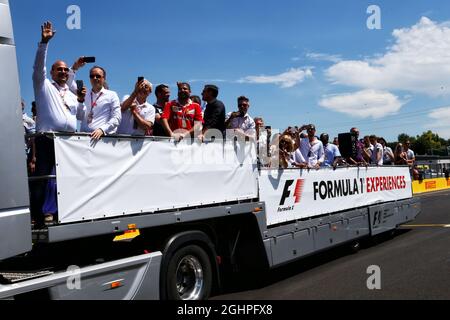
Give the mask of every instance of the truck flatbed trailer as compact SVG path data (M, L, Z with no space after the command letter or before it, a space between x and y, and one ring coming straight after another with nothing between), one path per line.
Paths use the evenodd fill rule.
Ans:
M180 144L168 139L125 137L106 137L93 146L86 135L45 134L55 142L56 176L58 195L58 222L43 229L32 229L26 161L24 149L24 132L19 111L20 91L15 47L8 1L0 1L0 88L0 147L8 152L1 152L0 180L3 186L0 201L0 299L61 299L65 300L148 299L192 300L206 299L222 287L222 275L247 270L257 271L276 267L324 250L392 230L416 217L420 210L420 199L412 197L410 177L408 167L341 168L335 171L282 170L258 168L255 144L233 141L188 142Z

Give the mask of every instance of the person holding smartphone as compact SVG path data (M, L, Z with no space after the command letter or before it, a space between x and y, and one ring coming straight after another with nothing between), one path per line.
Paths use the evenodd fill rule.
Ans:
M237 132L247 137L256 138L256 127L255 122L251 116L247 113L250 107L250 99L244 96L238 98L238 112L232 112L227 114L225 124L226 129L233 129Z
M155 119L155 109L151 104L147 102L147 98L152 92L153 85L142 77L139 77L134 90L131 95L125 96L121 105L122 119L118 129L118 134L144 136L149 136L153 134L152 130Z
M70 90L68 85L69 75L69 68L65 62L61 60L56 61L52 66L50 72L51 79L48 78L46 66L47 54L50 41L52 40L56 33L51 22L47 21L41 27L41 40L38 47L34 64L32 77L36 104L37 119L36 120L36 130L38 133L51 132L75 132L77 128L76 114L77 102L77 96ZM35 176L45 176L50 175L55 165L54 145L52 140L44 136L39 136L35 138L36 155L35 172ZM46 192L47 181L41 180L30 184L31 194L30 201L32 218L39 226L45 222L49 223L54 220L53 213L43 212L43 205Z
M90 80L92 88L88 93L86 88L78 92L78 100L79 104L77 108L77 119L81 121L81 132L91 133L92 140L98 140L107 135L115 134L122 119L120 100L116 92L109 90L104 87L106 80L106 70L99 66L94 66L90 71Z

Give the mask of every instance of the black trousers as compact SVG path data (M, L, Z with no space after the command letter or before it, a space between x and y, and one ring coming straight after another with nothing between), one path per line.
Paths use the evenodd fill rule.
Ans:
M55 164L55 158L54 143L53 139L43 136L39 136L35 138L36 154L36 168L34 176L37 177L50 175ZM43 204L44 204L46 188L48 181L46 178L45 180L41 180L30 182L30 209L32 218L38 223L44 223L44 214L42 211Z

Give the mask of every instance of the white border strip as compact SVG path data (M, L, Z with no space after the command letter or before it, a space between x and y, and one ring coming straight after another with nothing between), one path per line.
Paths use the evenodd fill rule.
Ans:
M16 215L30 214L30 212L29 208L22 208L20 209L8 209L4 211L0 211L0 218Z

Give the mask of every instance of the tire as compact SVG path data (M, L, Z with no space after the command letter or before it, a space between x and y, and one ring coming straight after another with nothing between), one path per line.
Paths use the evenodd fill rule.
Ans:
M166 275L166 290L168 300L205 300L209 298L212 286L212 269L208 254L200 247L196 245L188 245L177 250L170 258Z

